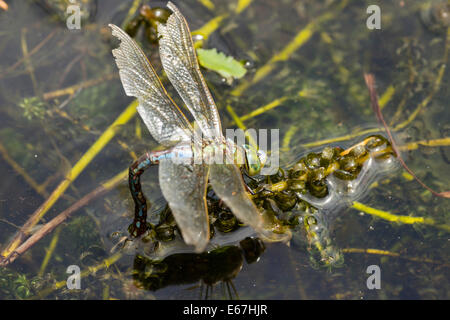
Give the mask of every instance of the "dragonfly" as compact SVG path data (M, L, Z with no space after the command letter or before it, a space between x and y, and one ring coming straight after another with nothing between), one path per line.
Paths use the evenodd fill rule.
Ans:
M277 230L254 204L247 192L241 169L250 175L258 174L263 166L266 156L264 152L248 145L238 145L223 136L219 114L217 107L200 70L190 31L186 20L175 5L169 1L167 6L172 12L165 24L158 24L159 52L163 68L169 80L194 118L195 126L191 125L188 119L169 95L149 61L138 44L121 29L111 23L112 34L120 40L119 46L112 51L126 95L136 97L139 104L137 110L154 139L166 148L165 150L147 152L132 164L129 171L129 186L135 205L135 218L128 231L136 238L148 230L146 200L140 184L140 176L148 167L159 165L159 181L161 190L170 207L185 243L193 246L196 252L204 251L209 241L210 235L206 197L208 182L217 195L241 222L253 228L262 239L269 241L287 241L290 237L288 231ZM223 156L221 161L216 161L218 154Z

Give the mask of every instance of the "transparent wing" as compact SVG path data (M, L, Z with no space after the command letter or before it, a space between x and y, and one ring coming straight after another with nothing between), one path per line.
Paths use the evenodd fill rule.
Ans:
M285 241L290 238L290 234L278 234L271 231L269 223L265 229L265 222L262 214L253 203L246 191L243 179L240 171L236 165L232 164L210 164L210 176L209 180L215 192L225 203L239 220L250 226L264 239L270 241Z
M218 112L213 99L200 70L192 40L189 28L185 19L176 7L170 1L167 6L173 13L168 19L166 25L158 25L158 33L161 38L159 41L160 57L165 71L170 81L173 85L194 117L204 136L211 138L222 136L221 124Z
M192 138L193 133L193 129L184 115L170 98L150 63L143 52L134 40L129 37L123 30L113 24L109 24L112 29L112 34L121 40L120 46L112 51L116 61L123 87L127 95L136 97L139 102L138 112L152 135L158 142L164 145L172 145L180 141L186 141Z
M180 163L166 159L160 162L159 167L159 179L162 192L168 202L178 226L180 228L184 241L188 244L194 245L197 252L202 252L208 243L209 239L209 226L206 199L206 192L208 177L208 166L203 164Z

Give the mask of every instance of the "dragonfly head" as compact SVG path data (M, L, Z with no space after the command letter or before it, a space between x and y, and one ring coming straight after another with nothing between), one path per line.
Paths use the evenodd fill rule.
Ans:
M245 169L250 176L253 176L259 174L262 168L265 164L267 160L267 156L265 152L261 150L259 150L254 147L246 144L242 146L245 151Z

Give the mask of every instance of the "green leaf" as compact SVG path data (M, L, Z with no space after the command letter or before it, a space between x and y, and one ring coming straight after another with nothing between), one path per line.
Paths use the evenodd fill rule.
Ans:
M233 78L240 79L246 74L247 70L243 67L241 63L237 61L231 56L227 56L223 53L219 52L215 49L202 49L197 49L197 53L200 65L205 68L212 70L218 73L222 76L228 79Z

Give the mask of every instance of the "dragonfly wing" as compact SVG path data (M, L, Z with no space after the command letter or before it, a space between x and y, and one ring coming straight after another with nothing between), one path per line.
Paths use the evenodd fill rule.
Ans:
M194 117L204 136L209 137L221 137L222 133L220 119L217 108L200 70L189 28L185 19L179 11L176 6L169 2L168 7L173 13L168 19L165 25L158 25L158 33L161 38L159 41L160 57L165 71L170 81L177 91Z
M188 244L194 245L197 252L202 252L208 243L209 239L209 225L206 200L206 193L208 177L208 166L202 164L182 163L168 159L160 161L159 168L159 179L162 192L165 198L168 202L178 226L180 228L184 241Z
M275 233L268 228L265 228L266 225L262 214L257 208L247 194L241 173L237 166L233 164L210 164L210 182L215 192L225 203L239 220L250 226L264 239L270 241L286 241L290 238L290 234L281 234Z
M118 68L123 87L127 95L137 97L139 104L138 111L143 120L153 137L160 143L164 145L172 145L178 142L192 139L193 130L187 119L168 95L162 84L150 63L143 52L134 40L129 37L123 30L113 24L109 24L112 29L112 34L121 40L120 46L112 51L114 57Z

